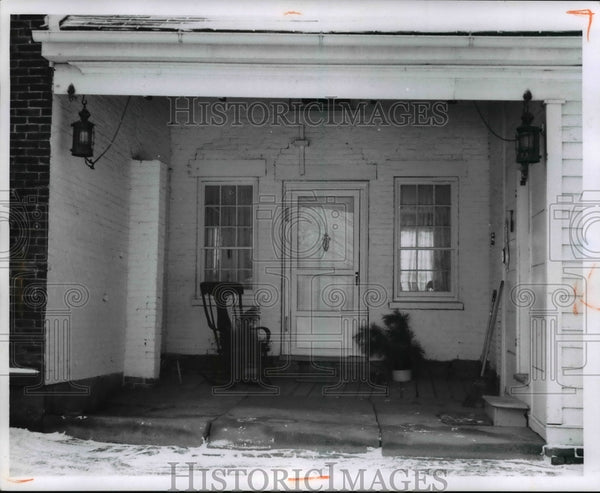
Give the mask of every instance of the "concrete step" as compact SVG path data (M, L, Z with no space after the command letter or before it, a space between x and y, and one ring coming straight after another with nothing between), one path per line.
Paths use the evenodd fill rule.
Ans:
M527 422L526 414L530 406L515 398L508 396L502 396L482 395L485 405L486 414L492 419L494 426L513 427L527 427Z
M66 416L46 415L43 419L43 431L47 433L56 432L61 432L73 437L88 440L110 443L167 446L191 446L196 447L202 445L205 441L210 429L210 424L215 416L177 416L172 418L156 416L119 416L101 415L79 416Z
M367 399L321 398L276 397L278 398L252 396L247 398L224 415L219 417L212 423L208 444L208 448L255 449L287 449L294 448L333 452L363 452L380 446L379 427L371 404Z
M427 457L470 459L506 459L525 458L529 459L539 457L545 442L537 435L527 428L518 427L466 426L447 427L416 424L409 424L398 426L388 425L382 427L382 455L389 456Z

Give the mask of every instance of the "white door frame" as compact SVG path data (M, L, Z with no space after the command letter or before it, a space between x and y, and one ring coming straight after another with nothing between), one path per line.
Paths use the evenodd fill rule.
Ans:
M368 281L368 218L369 212L368 189L368 181L319 180L321 181L283 181L283 202L287 210L292 205L290 201L290 192L303 191L322 191L326 190L339 191L358 191L359 201L357 205L359 223L358 227L359 235L359 273L360 277L358 299L358 310L366 313L367 319L362 323L368 323L368 308L364 301L364 287ZM294 291L291 285L291 274L292 268L288 252L284 251L282 257L282 270L284 277L282 303L282 338L281 355L295 356L291 350L293 333L291 296Z

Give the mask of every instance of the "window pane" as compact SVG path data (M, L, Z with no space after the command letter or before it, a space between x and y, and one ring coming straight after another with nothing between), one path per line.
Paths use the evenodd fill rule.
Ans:
M400 275L401 289L403 291L418 291L417 280L417 271L401 271Z
M236 246L236 228L221 228L221 246Z
M238 198L237 205L252 205L253 201L252 185L244 185L242 186L238 186Z
M218 239L219 237L218 232L218 228L216 227L207 227L205 229L204 242L204 246L211 246L213 247L218 246Z
M421 227L423 228L418 228L417 245L422 248L427 247L434 247L434 228L426 227Z
M240 228L238 228L238 246L252 246L252 228L244 227Z
M403 270L409 270L417 268L417 250L402 250L400 253L400 268Z
M205 205L220 205L220 186L207 185L205 188Z
M221 203L224 205L236 205L236 186L225 185L221 187Z
M451 205L451 185L437 185L435 188L435 203L439 205Z
M248 206L249 207L239 207L237 210L237 224L245 226L252 226L252 207Z
M418 271L418 291L428 291L429 289L433 290L433 272L429 271Z
M437 250L434 255L435 263L435 270L449 270L451 263L451 254L450 250Z
M430 206L424 206L418 208L417 215L417 225L424 225L429 226L433 225L434 208Z
M205 226L218 226L220 221L220 212L219 207L208 207L208 205L205 209Z
M418 204L433 204L433 185L418 185L417 195L418 199Z
M451 228L436 228L434 236L434 247L451 247Z
M435 212L435 224L438 226L450 226L450 207L441 206L443 207L436 207Z
M215 249L207 249L205 252L205 268L208 270L212 270L218 267L217 256L219 250Z
M236 277L236 271L234 270L221 270L220 275L218 280L222 282L234 282L237 280Z
M215 270L209 269L205 269L204 272L204 280L207 281L217 281L218 279L218 272Z
M226 226L236 226L236 207L221 207L221 225Z
M401 230L400 235L400 247L417 247L417 229L415 228L405 229Z
M419 270L430 270L434 268L434 250L418 250L418 256L417 265Z
M417 203L416 196L416 185L401 185L400 190L400 205L406 205L415 204Z
M221 269L237 269L237 259L236 250L230 249L223 249L221 252Z
M417 224L416 215L417 209L414 207L407 206L401 208L400 215L400 226L413 226Z
M446 292L450 291L450 271L440 271L436 273L434 281L434 291Z

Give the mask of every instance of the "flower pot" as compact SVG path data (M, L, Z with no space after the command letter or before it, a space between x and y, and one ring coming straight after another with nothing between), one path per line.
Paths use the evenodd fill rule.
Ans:
M394 381L399 382L407 382L411 380L412 378L412 370L410 369L406 369L404 370L393 370L392 373L392 377Z

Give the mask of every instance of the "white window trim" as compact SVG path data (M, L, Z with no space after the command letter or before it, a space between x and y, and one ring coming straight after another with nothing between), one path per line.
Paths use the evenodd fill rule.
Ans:
M254 258L258 244L255 209L258 199L258 180L255 178L234 178L228 177L212 178L205 178L197 177L196 224L196 253L194 279L195 283L194 290L192 297L192 305L202 305L202 298L199 287L204 271L204 227L205 187L208 185L250 185L253 187L252 220L252 250ZM252 269L253 287L257 282L256 274L257 272L255 262L253 262ZM254 297L254 287L244 290L244 298L247 296Z
M464 309L463 303L459 301L459 212L459 176L394 176L394 243L393 298L389 304L389 308L410 309ZM451 291L446 293L434 292L403 292L398 289L399 275L399 247L398 243L399 221L398 209L399 205L399 187L403 184L451 184L451 243L452 247L451 266Z

